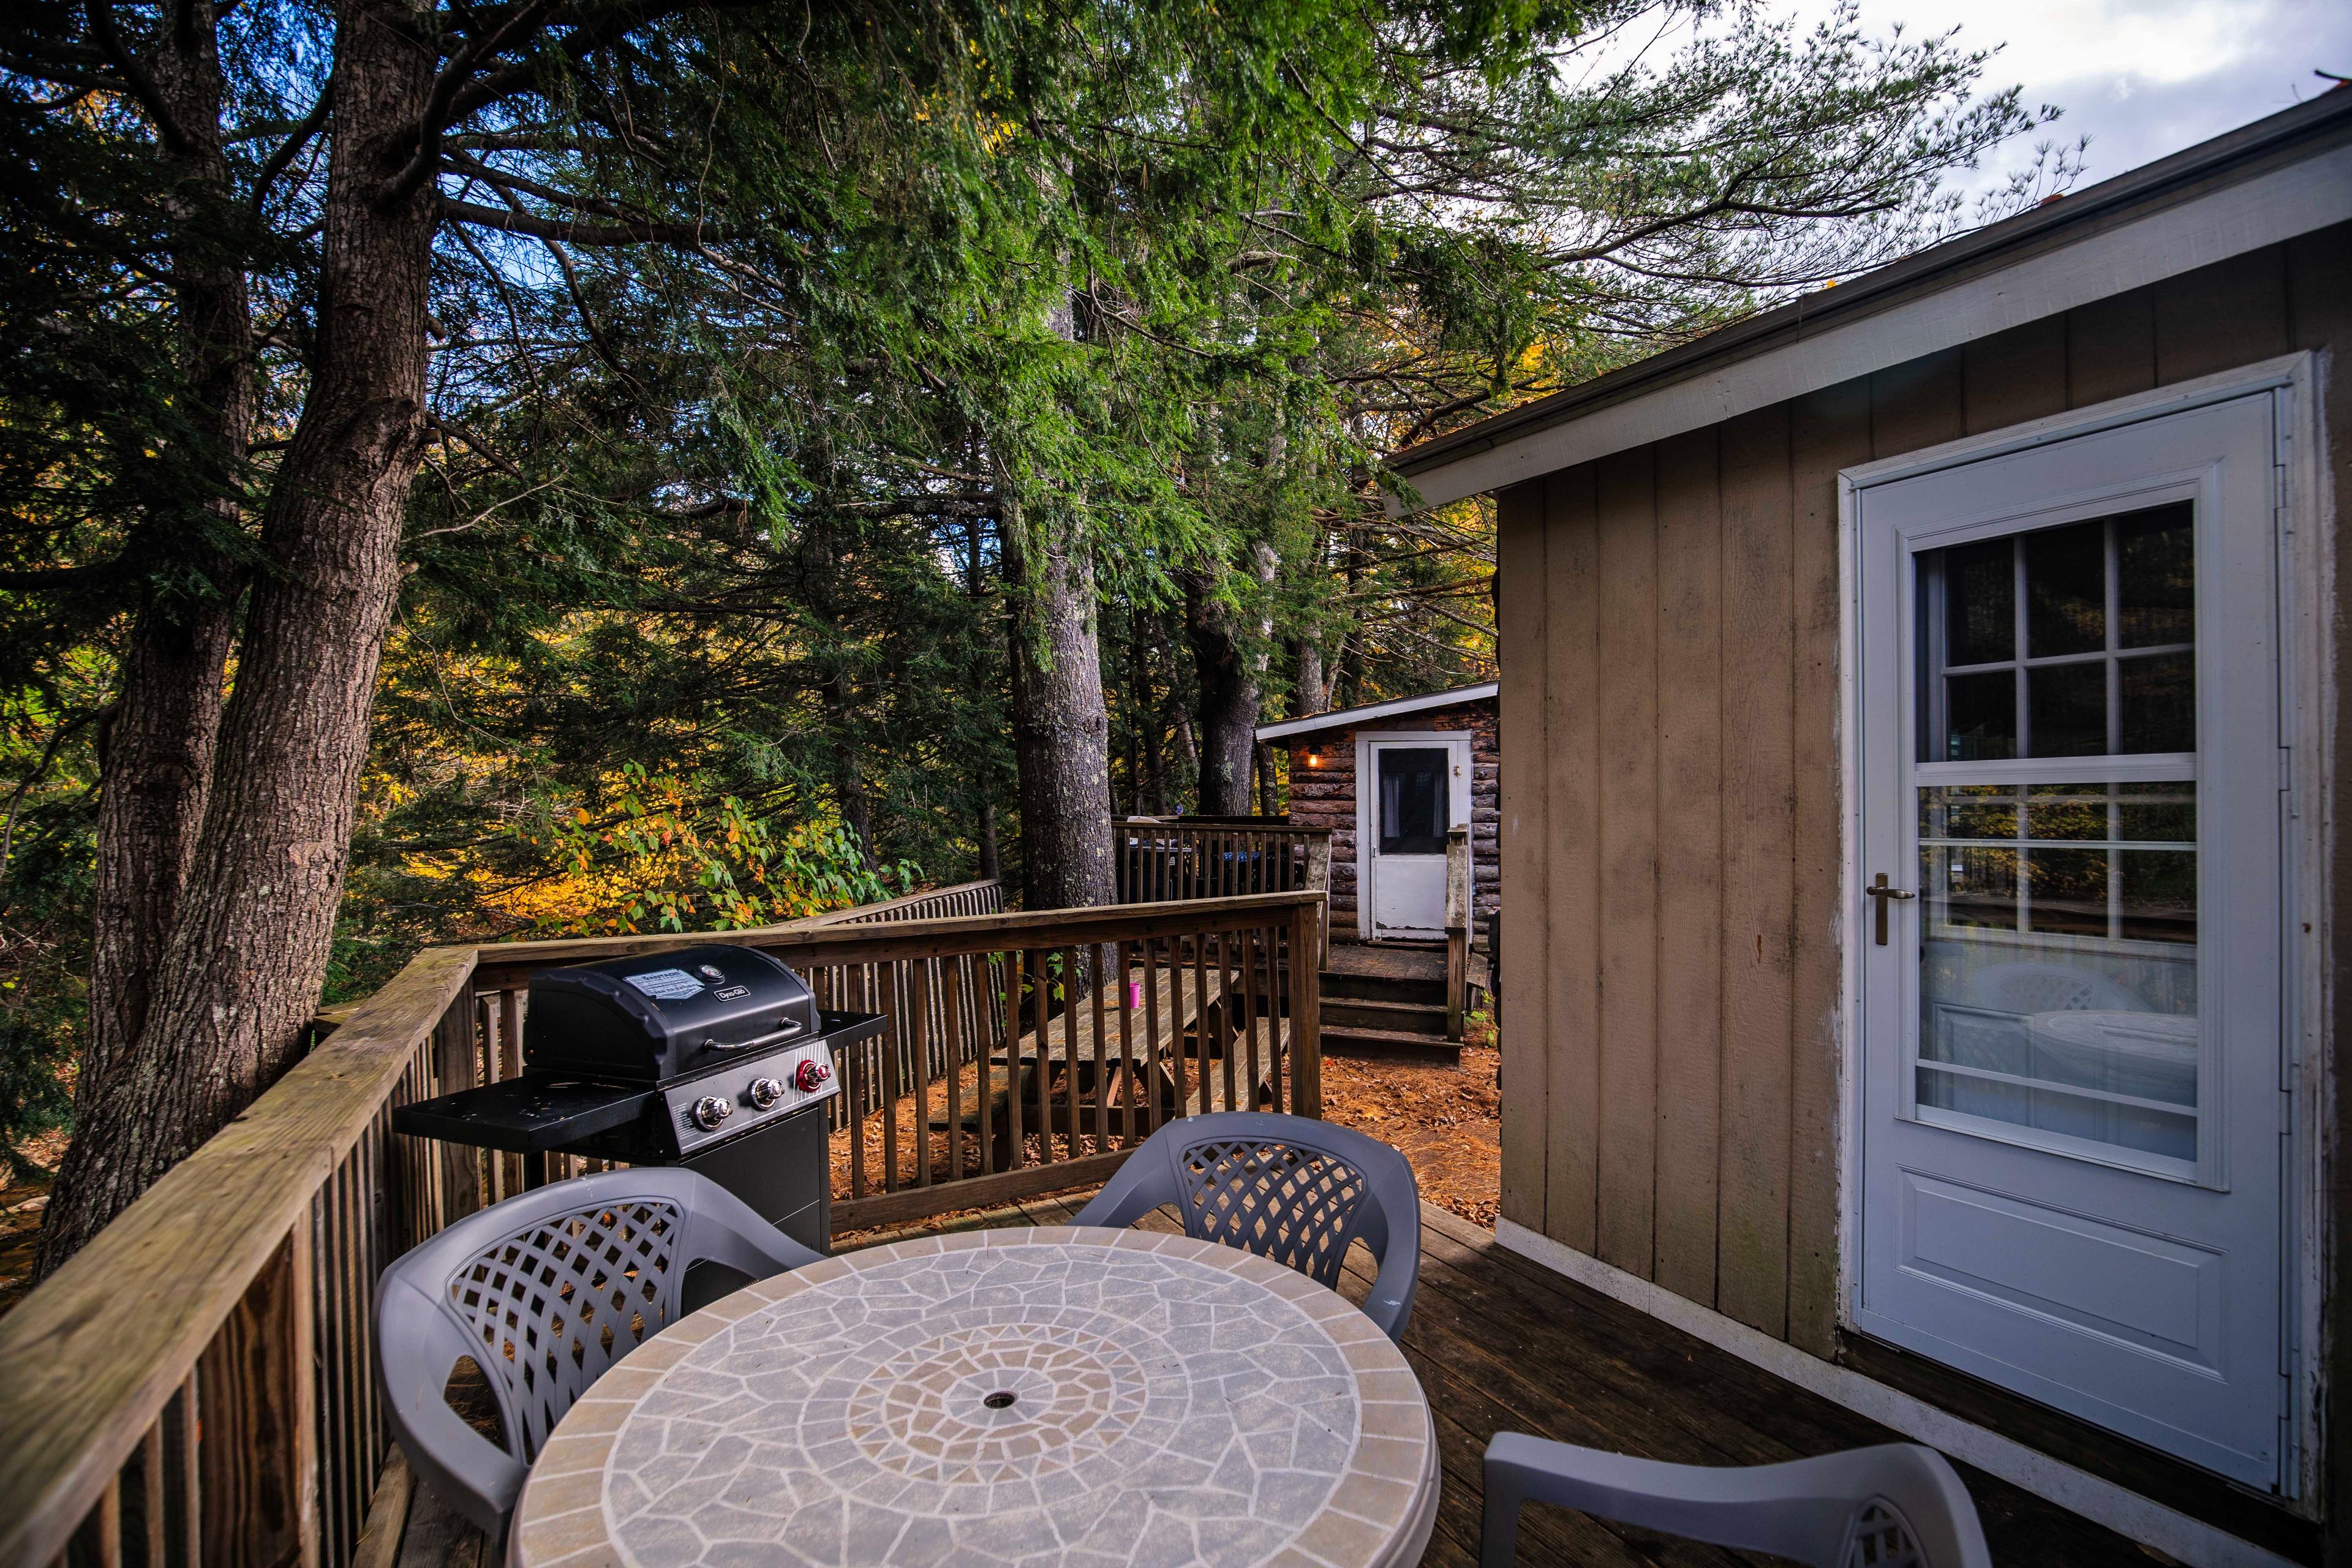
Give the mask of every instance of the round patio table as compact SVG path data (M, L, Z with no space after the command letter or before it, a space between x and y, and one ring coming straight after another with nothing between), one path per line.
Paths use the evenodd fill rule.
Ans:
M1054 1227L971 1232L871 1247L755 1283L654 1336L595 1384L551 1433L519 1501L508 1557L525 1568L684 1568L705 1563L910 1564L1412 1568L1430 1539L1440 1484L1433 1426L1420 1384L1395 1346L1351 1304L1291 1269L1226 1247L1160 1233Z

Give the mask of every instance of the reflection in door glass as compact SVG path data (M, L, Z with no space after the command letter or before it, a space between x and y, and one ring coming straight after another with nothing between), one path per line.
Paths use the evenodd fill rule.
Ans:
M2196 747L2191 506L2181 503L1918 555L1920 721L1916 761L1949 762L2191 752Z
M2186 503L1918 556L1918 761L1941 764L1917 792L1920 916L1916 1100L1924 1118L1949 1125L1993 1123L2038 1145L2186 1172L2199 1158L2199 918L2191 515ZM2079 758L2153 753L2179 756L2178 778L2083 783ZM1999 776L1970 783L1971 763L1999 763ZM2007 637L1997 635L1992 608L2012 616Z
M1444 747L1428 748L1383 746L1378 750L1378 853L1384 855L1443 855L1446 847L1449 752Z

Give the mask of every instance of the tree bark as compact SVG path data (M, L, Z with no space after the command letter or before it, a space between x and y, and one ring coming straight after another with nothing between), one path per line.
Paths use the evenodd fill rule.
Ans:
M1186 583L1186 637L1194 659L1197 689L1198 784L1195 811L1203 816L1238 816L1249 813L1251 752L1259 696L1233 627L1231 608L1217 599L1204 574L1187 573Z
M1075 520L1063 515L1032 521L1017 504L1008 502L1003 521L1011 624L1013 728L1018 773L1024 903L1031 910L1102 905L1115 901L1108 781L1108 721L1101 678L1094 570L1090 553Z
M396 0L341 0L336 12L336 88L311 384L302 415L263 517L262 545L270 567L257 574L189 878L137 1047L97 1086L45 1215L42 1268L52 1269L162 1174L252 1100L299 1053L329 956L369 728L374 682L399 578L398 552L406 503L423 448L434 190L386 204L379 193L413 147L435 68L434 51L416 47L414 13Z
M1187 639L1194 658L1198 692L1201 759L1197 811L1205 816L1244 816L1251 814L1253 752L1260 712L1265 626L1261 626L1258 649L1246 648L1235 625L1234 606L1215 595L1213 584L1204 573L1185 573ZM1270 548L1261 543L1251 550L1259 586L1269 585L1279 561Z
M101 784L96 834L89 1033L78 1077L78 1100L95 1093L137 1041L190 865L211 774L236 596L224 564L200 543L194 576L212 578L212 593L148 593L122 654L119 695L102 732ZM254 395L249 293L242 262L205 234L182 246L173 258L172 279L191 425L217 447L225 476L241 465L251 431ZM211 0L189 0L161 32L151 78L186 142L173 161L175 187L168 200L184 232L194 235L235 199L220 128L224 85ZM225 532L242 524L239 497L223 492L208 503Z
M1303 717L1327 710L1328 705L1324 652L1318 637L1313 635L1303 635L1297 640L1295 655L1295 689L1291 717Z
M977 831L978 875L982 880L1001 880L1002 873L996 805L992 799L984 799L980 802L977 816Z

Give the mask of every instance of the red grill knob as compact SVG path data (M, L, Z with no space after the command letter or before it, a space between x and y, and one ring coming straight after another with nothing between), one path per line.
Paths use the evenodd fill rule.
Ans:
M794 1071L793 1086L803 1093L814 1092L833 1077L831 1068L824 1062L813 1058L803 1060Z

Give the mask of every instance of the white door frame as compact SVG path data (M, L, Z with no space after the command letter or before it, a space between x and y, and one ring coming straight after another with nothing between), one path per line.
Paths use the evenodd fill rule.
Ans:
M2292 939L2284 956L2284 1036L2292 1058L2281 1063L2281 1082L2291 1099L2282 1184L2283 1343L2293 1366L2283 1478L2284 1493L2296 1511L2316 1518L2322 1454L2317 1430L2323 1389L2324 1228L2322 1160L2329 1138L2332 1066L2326 1048L2334 1000L2328 983L2329 910L2334 832L2327 751L2335 732L2336 683L2328 585L2334 583L2335 517L2318 415L2321 389L2316 356L2302 353L1843 470L1839 474L1841 608L1842 988L1839 1016L1839 1317L1851 1331L1860 1288L1856 1246L1862 1222L1860 1020L1865 911L1861 859L1858 492L1879 484L2259 393L2272 395L2278 444L2273 500L2279 548L2283 725L2282 789L2289 792L2283 858L2284 915Z
M1372 771L1374 744L1442 745L1456 754L1449 774L1448 805L1449 827L1469 826L1472 812L1473 731L1466 729L1445 730L1357 731L1355 741L1357 915L1360 940L1368 942L1375 941L1373 878L1378 839L1374 816L1377 801L1377 781Z

